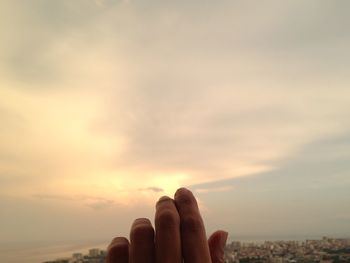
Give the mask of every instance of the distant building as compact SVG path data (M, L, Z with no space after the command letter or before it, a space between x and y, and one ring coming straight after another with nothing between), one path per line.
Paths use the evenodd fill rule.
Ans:
M90 249L89 252L89 256L92 257L98 257L100 254L100 249L94 248L92 249Z
M82 260L83 258L83 254L81 253L73 253L72 255L73 259L78 260Z

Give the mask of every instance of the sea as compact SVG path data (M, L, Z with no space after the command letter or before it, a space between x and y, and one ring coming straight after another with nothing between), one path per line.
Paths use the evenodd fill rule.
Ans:
M40 263L51 260L70 257L74 253L80 253L87 254L89 249L93 248L106 249L108 242L99 240L100 241L79 241L51 242L11 243L0 243L0 263Z

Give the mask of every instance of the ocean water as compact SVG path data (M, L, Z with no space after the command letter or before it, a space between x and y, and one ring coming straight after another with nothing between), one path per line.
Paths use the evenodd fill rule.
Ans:
M73 253L78 252L82 253L87 254L89 249L94 248L106 249L108 242L94 241L88 242L86 241L82 242L74 241L76 242L69 241L71 242L44 243L43 242L25 243L0 243L0 263L40 263L48 260L52 260L60 258L70 257Z

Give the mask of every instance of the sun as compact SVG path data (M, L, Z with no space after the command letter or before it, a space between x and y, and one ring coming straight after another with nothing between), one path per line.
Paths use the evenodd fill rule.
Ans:
M156 175L154 177L151 181L152 181L152 184L162 189L163 189L163 193L164 195L173 196L176 190L182 186L183 186L184 182L190 177L189 174L180 172L175 172L173 173L168 173Z

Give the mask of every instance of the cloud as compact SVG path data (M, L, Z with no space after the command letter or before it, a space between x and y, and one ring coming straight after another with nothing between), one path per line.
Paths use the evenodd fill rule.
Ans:
M164 190L164 189L157 187L147 187L145 188L140 188L137 190L142 191L149 191L159 193L159 192L163 192Z
M248 221L281 209L277 199L283 200L298 213L311 215L322 199L337 210L348 197L341 185L348 185L347 136L334 138L343 131L349 131L349 33L348 4L341 0L320 4L316 1L274 1L250 3L243 1L212 2L202 5L191 2L154 2L140 1L124 4L120 1L104 0L102 5L96 5L99 1L21 1L3 1L0 10L0 29L2 36L0 47L0 139L0 178L2 195L26 198L31 195L41 206L53 207L52 202L59 206L100 209L116 205L125 209L153 203L162 194L171 194L180 186L191 186L201 197L201 203L211 211L221 206L221 213L231 213L226 201L231 199ZM296 207L295 202L302 202L300 195L309 201L307 209ZM241 216L237 213L219 217L231 221ZM296 217L287 211L285 215Z
M95 0L95 4L98 6L103 6L104 4L104 0Z
M313 141L306 144L289 156L284 159L275 160L273 164L275 169L256 174L248 177L242 177L215 181L203 184L192 185L191 188L200 193L217 189L235 189L235 191L248 190L252 185L252 189L264 192L283 191L300 191L304 190L317 191L329 191L335 188L343 188L350 184L348 176L350 169L350 153L348 150L350 143L349 132L340 134Z
M95 210L100 210L108 208L115 206L115 202L114 202L111 200L99 200L101 201L97 201L86 204L89 207Z
M59 2L51 1L35 1L29 0L24 3L16 0L14 1L7 1L2 4L1 23L0 29L4 32L0 46L0 54L2 58L0 65L0 70L23 84L21 85L16 85L16 89L20 88L25 85L31 84L38 89L51 89L55 88L55 84L60 83L65 81L67 77L64 66L72 53L79 52L76 45L84 48L81 43L88 42L86 34L91 34L91 21L93 21L104 13L106 7L97 7L93 0L86 1L78 0L73 2L64 0ZM17 30L9 30L6 24L12 24ZM16 12L18 19L13 16Z
M104 8L97 8L93 2L80 1L73 3L66 1L62 4L53 3L37 4L22 10L25 19L29 19L35 37L21 34L21 29L27 29L21 20L13 37L9 32L1 52L11 57L3 62L2 68L13 73L2 79L0 119L10 127L1 144L6 161L1 164L3 179L16 174L17 179L26 177L18 191L33 188L38 192L48 188L54 191L56 186L69 195L77 187L81 193L90 192L110 198L126 189L145 189L150 182L169 193L181 185L191 185L270 171L278 169L278 160L287 158L306 143L347 128L349 94L348 87L349 78L334 67L326 67L324 54L332 54L326 45L337 46L337 55L331 57L336 65L342 65L345 48L327 35L320 39L326 31L322 31L323 19L327 15L325 6L308 27L293 27L294 15L289 12L303 6L301 20L307 20L313 6L299 3L258 4L262 9L253 10L249 4L227 2L213 5L217 13L202 6L193 14L195 6L178 4L171 8L163 3L160 8L146 8L141 12L138 5L115 5L107 0ZM298 40L301 45L288 45L288 37ZM46 8L56 10L54 14L39 11ZM342 9L335 3L333 16ZM317 37L305 31L319 30ZM306 34L310 39L298 38L299 34ZM310 53L312 38L317 40ZM16 56L22 61L16 66ZM10 45L12 41L24 44Z
M217 9L231 13L235 11L247 27L243 31L235 28L236 20L228 16L217 16L204 9L198 16L180 15L178 11L186 8L180 5L167 19L160 15L150 19L131 12L133 19L146 22L149 26L146 34L131 33L129 40L122 50L129 54L133 50L141 50L137 55L128 55L127 64L133 73L127 80L127 88L111 90L110 102L106 104L105 113L96 120L97 134L112 134L116 132L127 134L125 151L111 160L111 166L117 168L124 167L137 173L148 170L169 176L178 173L188 174L187 180L183 180L179 184L191 184L197 181L208 181L250 174L274 169L272 162L276 159L283 159L314 138L337 132L346 118L349 93L344 84L350 80L342 74L343 81L336 86L337 94L328 89L327 79L335 81L339 72L332 67L324 68L326 57L332 53L323 43L329 43L328 37L317 41L317 48L311 45L313 36L307 41L303 38L298 38L298 34L305 34L302 27L294 28L290 22L295 17L288 11L290 5L295 11L302 5L305 11L301 14L303 21L308 19L313 6L300 3L278 3L274 8L286 15L271 16L271 6L260 4L264 9L251 10L249 5L241 4L237 7L227 3ZM322 13L316 15L308 31L315 27L323 33L321 20L326 14L327 7L322 7ZM289 32L301 45L288 45ZM175 23L187 23L184 30L176 30ZM202 19L209 15L213 24L206 24ZM272 48L266 54L266 49L260 46L259 41ZM246 19L238 14L243 11L250 14ZM335 64L341 65L337 56L333 56ZM179 43L178 39L186 39L186 46ZM323 75L325 82L314 76ZM151 35L157 35L157 41L151 39ZM152 70L147 66L152 59ZM273 52L275 44L279 51ZM340 46L341 50L345 51L345 46Z
M119 205L113 200L107 199L103 197L92 196L82 195L70 195L48 194L33 194L32 197L38 199L45 201L45 200L49 201L53 201L76 202L78 203L83 202L84 205L91 208L95 210L100 210Z
M231 191L233 188L232 186L222 186L222 187L206 188L199 188L195 190L196 191L194 192L201 193L223 192Z
M61 200L65 201L81 199L76 197L70 196L61 195L53 194L33 194L32 197L37 198L41 200Z
M340 214L335 214L334 216L335 218L343 221L343 220L348 222L350 219L350 214L348 213L338 213Z
M238 236L267 236L273 234L290 238L292 234L296 236L305 237L305 235L319 235L323 234L344 236L349 234L346 218L346 213L350 197L348 189L350 185L349 175L350 169L349 135L348 131L334 136L326 136L322 139L318 139L305 145L291 155L274 163L276 169L245 177L233 178L209 183L189 186L197 193L201 200L209 209L210 213L206 214L208 228L215 230L218 225L226 225L228 230ZM201 189L227 188L232 187L233 191L216 192L212 194L208 192L201 192ZM313 218L318 217L317 223Z

